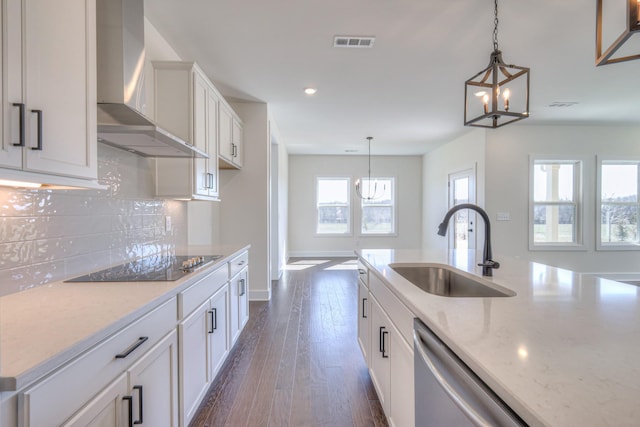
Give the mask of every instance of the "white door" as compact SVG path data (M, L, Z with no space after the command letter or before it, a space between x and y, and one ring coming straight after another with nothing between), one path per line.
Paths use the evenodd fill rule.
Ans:
M462 209L456 213L450 221L453 223L450 227L449 236L449 248L463 250L476 248L476 212L468 209ZM476 204L475 168L471 168L460 172L449 174L448 187L449 185L449 209L456 205L467 203Z
M212 374L212 380L217 373L226 358L229 349L228 345L229 341L228 337L227 318L227 313L229 288L225 285L222 289L217 292L210 300L210 310L208 314L210 317L210 322L208 332L210 336L210 347Z
M115 427L126 426L128 421L128 412L131 402L124 398L127 394L127 379L125 374L123 374L103 390L89 402L69 420L63 424L63 427Z

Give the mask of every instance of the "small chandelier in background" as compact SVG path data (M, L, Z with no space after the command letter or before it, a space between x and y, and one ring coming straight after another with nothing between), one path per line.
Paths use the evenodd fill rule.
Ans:
M494 14L493 51L490 56L489 65L484 69L465 82L465 102L464 125L491 128L496 128L529 117L529 68L505 64L498 46L498 7L497 0L494 0Z
M637 59L640 59L640 53L637 42L638 36L634 37L635 44L630 43L626 43L633 35L640 35L640 0L607 0L604 6L605 0L597 0L596 9L596 66L609 64ZM612 42L608 48L603 52L603 45L606 39L608 41L614 39L610 35L617 36ZM609 24L615 25L611 29Z
M368 143L368 172L367 189L366 194L363 194L361 179L357 179L355 185L356 193L360 199L367 200L373 200L379 197L381 197L384 192L385 188L383 186L382 193L378 196L378 184L377 179L373 184L373 191L372 193L371 172L371 141L374 137L367 137Z

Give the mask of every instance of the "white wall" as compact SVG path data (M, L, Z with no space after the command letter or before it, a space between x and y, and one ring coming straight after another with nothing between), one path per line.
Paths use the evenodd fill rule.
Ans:
M476 129L455 140L428 153L423 156L424 196L423 210L424 214L422 244L424 249L446 249L448 240L436 234L439 225L448 209L448 178L449 174L466 170L476 167L476 204L485 207L484 181L485 169L485 129ZM477 236L483 236L483 227L479 226Z
M356 248L420 248L420 238L422 231L422 162L420 156L373 156L371 166L372 176L396 176L398 208L398 235L391 237L361 236L358 231L359 221L352 221L354 231L351 236L319 236L315 234L315 180L317 176L352 176L352 186L358 177L367 176L368 161L366 156L318 156L290 155L289 160L289 256L351 256ZM358 200L352 187L352 217L359 214Z
M596 173L596 155L640 156L640 127L602 126L536 126L518 125L487 132L486 157L486 206L491 219L495 218L497 212L510 212L511 221L492 221L494 252L518 256L535 261L583 272L640 272L640 251L595 251ZM590 160L584 165L585 241L586 251L528 251L528 191L529 154L553 154L569 156L585 156Z
M288 256L287 240L288 220L288 153L285 145L278 142L280 138L279 132L274 121L270 120L271 127L272 153L271 163L272 167L271 176L271 224L272 228L271 239L271 280L278 280L283 272Z
M250 245L249 296L251 300L270 300L271 287L270 268L270 203L269 199L270 189L270 164L271 146L267 105L263 103L247 102L236 102L230 104L243 121L244 125L243 166L242 170L220 170L220 244Z

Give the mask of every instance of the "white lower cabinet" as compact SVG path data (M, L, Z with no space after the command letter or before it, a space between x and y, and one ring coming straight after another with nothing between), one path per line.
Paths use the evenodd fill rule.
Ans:
M364 308L371 308L365 320L360 315L359 324L359 331L369 329L369 343L364 345L368 353L366 359L370 374L380 402L390 425L397 427L411 427L415 425L414 388L414 372L413 349L409 343L408 331L404 331L408 321L412 321L413 315L385 286L382 281L370 273L369 278L369 290L359 282L359 297L360 311ZM367 290L368 299L363 302L363 293Z
M129 393L126 400L127 405L131 405L132 423L137 424L158 427L178 427L178 361L177 334L175 328L171 333L139 359L127 372L129 387ZM126 425L131 425L128 415Z
M228 286L226 282L211 298L207 300L179 324L181 374L180 378L181 390L181 415L182 425L186 426L195 414L201 401L224 361L229 351L228 343L227 322Z
M120 376L90 401L70 419L63 424L64 427L126 427L134 424L164 427L178 427L177 410L177 333L173 331L144 355L125 373Z
M62 426L65 427L82 427L86 426L105 427L117 427L126 425L128 415L123 398L127 395L128 391L127 374L122 374L87 404L75 415Z
M242 330L248 319L248 269L246 266L230 280L230 333L231 345L236 342Z

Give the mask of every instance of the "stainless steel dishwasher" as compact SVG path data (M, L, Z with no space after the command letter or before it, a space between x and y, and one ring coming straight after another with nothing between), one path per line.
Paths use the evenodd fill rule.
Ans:
M415 427L508 426L523 426L527 425L425 325L417 317L414 321L415 408Z

